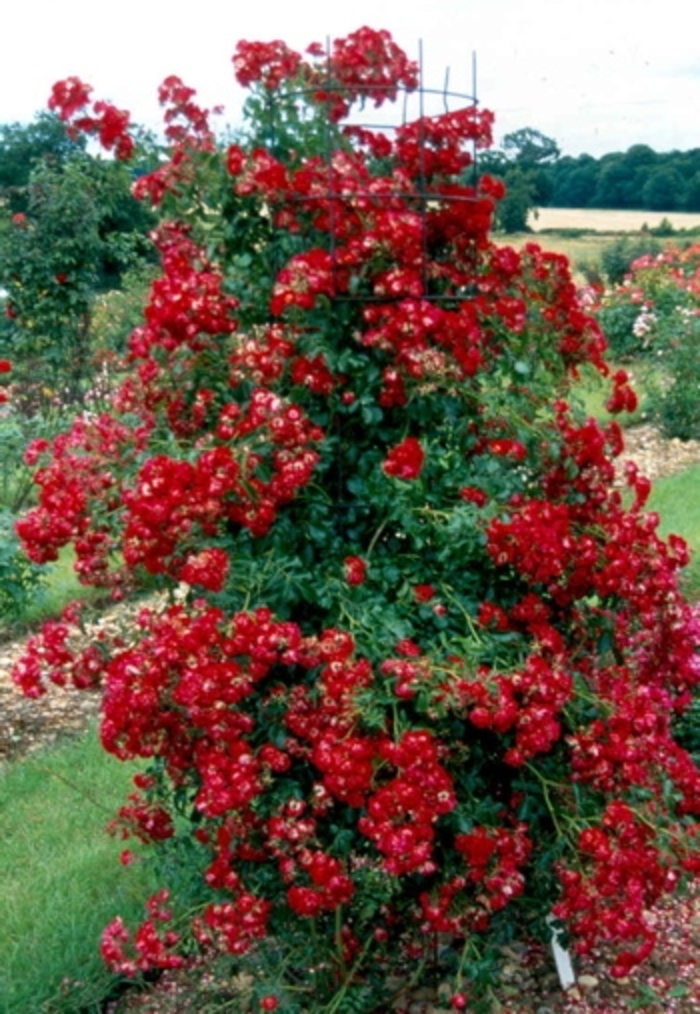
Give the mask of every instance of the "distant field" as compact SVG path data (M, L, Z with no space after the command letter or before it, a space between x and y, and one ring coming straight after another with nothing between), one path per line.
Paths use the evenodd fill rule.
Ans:
M615 237L601 233L573 237L563 236L555 234L539 235L532 233L518 233L505 236L496 236L496 242L519 249L528 243L535 243L546 250L563 254L569 259L575 271L580 273L585 265L596 267L600 266L602 252L608 246L615 241Z
M700 227L700 213L662 212L622 210L551 208L540 208L537 217L530 216L528 224L536 233L545 229L588 229L600 232L637 232L645 225L650 228L656 228L664 218L670 222L674 229L685 229Z

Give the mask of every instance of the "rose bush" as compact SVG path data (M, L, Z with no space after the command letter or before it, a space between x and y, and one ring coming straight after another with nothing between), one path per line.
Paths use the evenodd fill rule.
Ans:
M697 315L700 292L700 245L694 244L683 248L669 246L660 252L645 254L633 260L623 279L602 295L597 311L597 316L610 345L611 352L618 357L633 356L655 356L662 353L675 333L683 330L689 316Z
M597 317L614 354L624 357L634 357L644 376L648 397L644 407L650 418L670 437L695 440L700 434L700 403L697 378L700 363L700 245L693 244L684 248L670 247L656 254L648 254L636 259L622 282L603 294L596 309Z
M418 70L386 33L364 28L331 46L297 54L280 42L238 44L235 74L250 90L247 137L221 151L192 90L173 77L162 86L169 157L135 186L163 215L155 237L163 268L129 344L128 371L108 414L80 418L52 444L31 446L39 501L17 526L31 560L45 563L72 542L81 579L120 594L143 582L168 593L164 605L142 608L135 628L76 649L77 608L33 638L13 674L27 695L40 696L50 682L101 689L103 746L117 757L147 761L114 829L153 845L167 869L187 869L187 889L151 898L146 922L134 932L115 919L102 940L105 959L124 975L182 964L199 948L247 958L262 1009L372 1012L405 995L435 967L453 984L456 1009L487 994L498 944L518 933L544 933L552 910L582 951L605 939L615 951L613 973L623 976L654 947L647 908L696 870L700 773L669 733L672 715L687 707L698 681L696 617L676 585L688 553L680 538L660 539L655 516L643 511L650 483L630 467L627 497L612 484L622 431L580 416L570 392L580 369L607 371L600 327L579 305L566 260L530 244L520 252L492 245L488 232L500 186L473 174L473 149L490 143L492 115L472 105L383 129L360 126L352 112L367 101L379 106L419 87ZM89 88L73 78L54 89L53 105L74 128L104 133L119 156L129 156L128 119L89 99ZM628 408L634 396L622 371L613 377L612 408Z

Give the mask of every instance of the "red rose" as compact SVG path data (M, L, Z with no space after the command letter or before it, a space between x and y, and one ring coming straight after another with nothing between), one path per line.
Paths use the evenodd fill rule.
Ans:
M420 443L416 438L408 437L390 450L383 464L385 474L405 480L414 480L420 475L425 459L425 455Z
M364 560L356 556L350 556L344 559L344 573L347 584L354 586L363 584L366 578L366 564Z

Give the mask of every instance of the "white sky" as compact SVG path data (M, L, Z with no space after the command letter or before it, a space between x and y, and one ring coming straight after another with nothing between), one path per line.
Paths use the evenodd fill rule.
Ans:
M481 104L496 113L496 137L528 125L556 139L565 154L587 153L597 156L644 142L659 151L700 149L700 5L697 0L430 0L347 0L151 0L4 0L0 21L0 123L28 122L45 104L53 82L73 74L94 86L93 98L106 98L131 111L133 120L155 128L160 122L155 90L165 75L176 74L197 90L201 105L225 104L227 122L236 124L243 94L234 81L230 58L237 40L283 39L295 49L344 34L364 25L387 29L413 58L422 38L426 85L442 86L447 65L453 89L470 92L472 51L476 52L478 93Z

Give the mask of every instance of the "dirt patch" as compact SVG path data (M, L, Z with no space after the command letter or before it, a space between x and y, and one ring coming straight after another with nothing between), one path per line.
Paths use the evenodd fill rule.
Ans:
M0 724L0 763L10 760L17 760L39 748L51 746L61 739L79 735L98 718L100 709L100 693L50 685L47 693L37 699L26 698L12 680L11 673L15 663L26 650L27 636L16 640L0 643L0 712L4 720ZM87 623L81 639L85 645L93 643L101 633L117 632L128 626L137 610L143 607L144 601L118 604L106 609L92 622Z
M605 955L599 952L586 959L573 961L576 984L562 991L549 950L540 945L515 942L502 950L501 977L492 999L492 1014L620 1014L637 1009L652 1014L698 1014L700 1010L700 884L695 883L686 895L660 905L651 915L658 938L657 949L645 966L627 979L613 979L607 975ZM191 969L165 973L157 984L144 991L131 991L108 1008L107 1014L189 1014L196 1011L234 1010L254 1014L261 1008L249 1003L250 989L245 976L218 978L215 970L197 961ZM450 986L438 981L435 985L422 987L396 1005L392 1010L413 1014L455 1014L449 1002Z
M641 473L653 481L673 475L692 465L700 463L700 440L683 441L677 438L668 439L663 437L654 426L647 424L626 429L624 434L625 450L618 462L618 474L621 474L626 461L631 460L637 464Z

